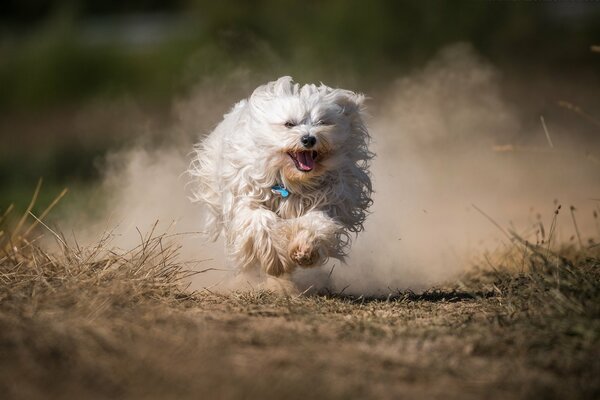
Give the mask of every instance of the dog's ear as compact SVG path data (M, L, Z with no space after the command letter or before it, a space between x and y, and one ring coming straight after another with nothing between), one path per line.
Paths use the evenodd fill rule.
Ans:
M293 82L293 78L289 76L284 76L274 81L270 82L255 89L250 98L267 98L285 96L289 96L294 94L298 92L298 87L299 85Z
M273 93L274 91L275 96L289 96L297 93L299 85L293 82L293 78L289 76L282 76L278 80L274 82Z
M340 112L346 116L350 116L354 115L359 114L364 110L365 95L346 90L337 89L334 102L341 108Z

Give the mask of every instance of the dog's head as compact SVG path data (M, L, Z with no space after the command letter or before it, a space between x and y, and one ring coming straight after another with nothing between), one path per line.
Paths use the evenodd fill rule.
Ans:
M287 186L305 185L310 186L316 182L317 178L348 165L359 163L369 157L367 146L368 134L362 118L364 96L347 90L333 89L322 84L318 86L311 84L301 86L293 82L291 77L284 77L259 87L253 93L249 100L249 110L250 120L248 124L252 137L255 155L269 171L269 175L278 177Z

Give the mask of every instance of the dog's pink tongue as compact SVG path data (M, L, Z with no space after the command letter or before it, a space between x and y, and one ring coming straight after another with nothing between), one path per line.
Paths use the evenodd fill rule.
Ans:
M301 151L303 152L298 152L296 153L297 157L297 160L300 167L303 171L311 171L314 167L314 160L312 155L312 151Z

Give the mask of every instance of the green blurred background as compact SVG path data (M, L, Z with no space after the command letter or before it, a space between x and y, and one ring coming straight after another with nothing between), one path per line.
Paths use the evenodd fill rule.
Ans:
M484 58L508 74L552 80L556 76L576 80L600 90L600 54L592 51L590 46L600 44L600 2L490 1L276 1L171 1L149 0L119 1L65 1L5 0L0 3L0 213L13 201L19 209L26 205L40 176L46 180L39 204L43 208L65 185L79 193L89 193L100 177L100 166L108 150L136 140L145 131L159 132L174 122L173 104L200 85L216 86L242 70L251 84L289 73L299 82L320 81L370 93L386 87L390 81L424 65L441 47L461 41L470 43Z

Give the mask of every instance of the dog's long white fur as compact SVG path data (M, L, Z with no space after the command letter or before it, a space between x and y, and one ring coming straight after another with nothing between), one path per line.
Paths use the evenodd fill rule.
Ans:
M330 257L341 259L347 254L351 241L351 233L361 232L371 201L372 186L368 169L373 155L368 148L370 136L363 120L364 96L350 91L311 84L300 86L287 76L257 88L250 97L237 103L213 132L197 145L189 172L192 177L193 200L206 204L209 210L205 225L214 240L223 232L225 238L227 255L231 263L241 270L262 271L275 276L291 273L298 265L307 266L321 265ZM308 134L316 138L314 150L318 152L314 169L308 172L298 170L288 153L304 150L299 138ZM273 185L283 185L291 194L285 199L272 190Z

